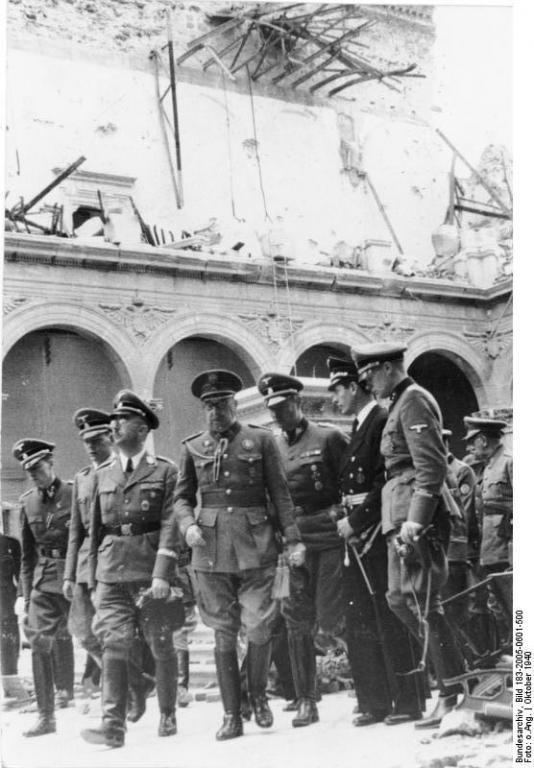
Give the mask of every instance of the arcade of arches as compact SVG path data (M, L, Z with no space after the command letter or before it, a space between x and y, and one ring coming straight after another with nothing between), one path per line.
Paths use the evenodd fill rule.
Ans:
M135 265L102 269L101 261L89 268L91 256L112 258L87 246L78 253L68 241L54 242L54 262L45 250L54 239L18 234L13 243L7 235L4 280L4 333L2 451L2 501L15 502L28 485L24 474L11 455L11 447L17 438L33 436L56 442L56 464L59 475L68 478L88 463L71 418L75 410L86 405L110 410L113 395L122 387L130 387L160 408L161 427L153 436L155 451L176 461L183 438L203 427L203 413L189 389L193 377L203 369L222 367L238 372L246 389L238 398L243 419L266 424L266 412L254 385L262 371L294 372L305 381L305 403L313 417L348 423L332 410L327 389L326 357L347 354L353 344L399 338L407 344L409 373L436 396L447 424L456 435L453 447L461 456L462 416L475 411L511 407L511 313L504 315L510 290L505 285L489 296L453 287L444 301L442 284L426 280L418 300L405 297L402 278L385 282L356 275L361 286L332 289L332 275L315 270L288 270L293 317L273 316L273 272L239 272L243 265L211 260L208 271L195 273L190 255L177 254L172 265L152 257L149 272L139 269L148 256L137 253ZM500 319L499 324L488 325L488 317Z

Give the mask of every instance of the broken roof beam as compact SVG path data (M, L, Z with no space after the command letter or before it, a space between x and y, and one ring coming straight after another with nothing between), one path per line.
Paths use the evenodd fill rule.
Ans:
M218 57L221 59L231 50L237 46L246 34L245 32L243 35L237 38L222 49L216 52ZM213 64L217 62L217 60L214 55L210 59L206 60L202 66L203 70L205 71Z
M243 34L241 38L239 47L229 67L229 70L232 71L236 64L242 52L244 47L250 36L253 28L253 22L248 24L248 28L244 35Z
M40 192L33 198L29 202L24 204L21 199L20 208L15 207L14 212L15 215L23 215L27 212L38 202L70 175L82 164L86 161L86 157L82 155L73 163L65 169L51 182Z
M349 87L371 79L375 79L377 75L368 74L354 80L352 80L337 87L328 92L328 96L332 96ZM395 70L388 73L383 73L377 78L382 81L386 77L390 77L394 75L403 75L413 70L417 64L413 64L403 70Z
M275 41L274 37L275 33L272 30L269 38L265 42L260 51L259 59L255 68L252 74L249 73L252 80L258 79L262 74L258 74L270 48Z
M291 83L291 87L296 87L312 77L319 71L324 71L329 64L336 59L337 51L333 51L335 52L323 62L320 63L300 77Z
M353 75L361 73L363 71L360 69L354 69L350 70L344 70L337 73L333 74L326 78L312 85L309 89L310 93L317 91L318 89L327 85L339 78Z

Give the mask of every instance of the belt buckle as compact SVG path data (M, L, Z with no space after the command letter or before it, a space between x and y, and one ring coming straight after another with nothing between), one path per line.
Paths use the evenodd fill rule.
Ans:
M133 524L130 523L126 524L122 524L120 525L121 535L125 536L129 536L133 535L132 532L132 525Z

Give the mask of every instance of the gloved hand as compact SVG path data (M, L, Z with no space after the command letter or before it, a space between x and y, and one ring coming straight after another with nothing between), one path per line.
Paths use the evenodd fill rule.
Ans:
M185 537L187 543L189 547L200 546L205 546L206 543L202 535L200 527L195 524L191 524L188 528L186 532Z
M418 536L423 529L422 524L412 521L406 521L402 523L399 535L403 542L408 544L413 542Z
M301 541L296 543L290 544L288 546L288 560L290 566L299 567L303 565L305 561L305 555L306 549L305 545Z
M63 594L67 600L72 601L74 592L74 582L70 580L64 580L62 588Z
M346 540L350 538L354 533L354 531L349 522L347 517L337 520L337 527L338 535L342 537Z

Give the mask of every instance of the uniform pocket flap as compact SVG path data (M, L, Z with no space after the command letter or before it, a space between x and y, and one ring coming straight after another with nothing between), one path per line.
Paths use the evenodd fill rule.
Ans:
M241 460L251 464L256 462L260 460L263 456L260 454L255 454L249 453L247 454L239 454L238 453L237 458Z
M106 477L99 483L98 489L99 493L113 493L118 489L118 485L113 479Z
M196 521L199 525L207 527L214 527L216 523L218 513L218 509L212 508L202 509L199 514L197 521Z
M265 507L251 507L246 509L246 515L249 523L253 526L263 523L267 522L269 519Z
M309 453L301 455L298 460L300 465L303 466L317 464L315 465L322 464L323 459L321 450L316 453L312 453L310 455Z

